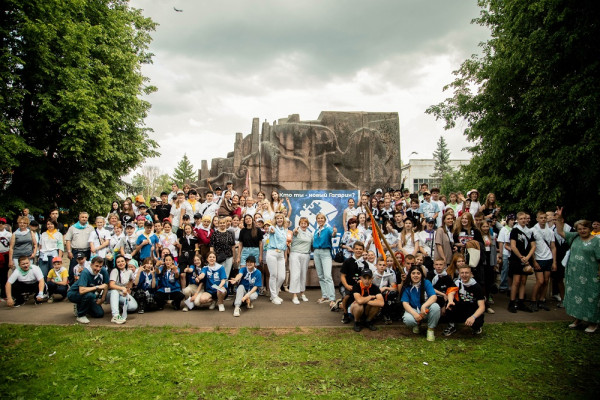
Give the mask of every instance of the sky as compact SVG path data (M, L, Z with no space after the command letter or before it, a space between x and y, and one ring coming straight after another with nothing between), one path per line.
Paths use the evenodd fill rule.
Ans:
M236 131L249 135L253 118L270 121L296 113L304 120L315 120L321 111L354 111L399 112L402 160L405 164L411 158L430 158L441 135L447 140L452 158L469 158L461 126L449 131L443 130L443 122L425 113L426 108L452 95L442 88L453 80L453 73L465 59L480 51L478 44L488 39L490 31L469 22L480 14L475 0L135 0L129 3L159 24L149 48L154 55L152 64L143 66L142 71L159 90L145 98L153 105L144 123L155 131L150 136L159 143L161 156L147 161L146 165L156 166L170 175L185 152L197 170L203 161L226 156L233 148Z

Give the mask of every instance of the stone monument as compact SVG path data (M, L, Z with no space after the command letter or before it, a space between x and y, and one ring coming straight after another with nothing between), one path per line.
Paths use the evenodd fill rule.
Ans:
M202 191L208 188L207 181L209 177L213 189L217 186L225 187L225 181L232 180L238 193L245 187L247 177L251 178L253 191L262 190L267 193L272 190L347 189L373 190L378 187L384 188L400 186L400 143L398 114L394 112L339 112L323 111L316 120L301 121L297 113L270 123L265 121L261 125L258 118L253 118L251 133L244 137L242 133L236 133L234 151L227 154L227 158L216 158L211 161L210 169L206 160L202 161L197 187Z

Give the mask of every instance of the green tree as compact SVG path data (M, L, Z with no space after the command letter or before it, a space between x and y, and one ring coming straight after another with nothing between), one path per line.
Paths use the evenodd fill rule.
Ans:
M445 177L452 173L453 170L450 164L450 152L448 148L447 144L443 136L440 136L439 140L438 140L436 149L433 153L434 165L434 173L431 177L441 183Z
M590 217L597 214L597 201L600 194L600 168L594 167L600 148L600 40L600 20L595 1L541 0L480 0L481 14L474 22L490 28L492 37L482 45L483 53L466 60L455 73L456 79L443 89L452 89L453 96L426 111L445 121L447 128L454 127L457 120L466 121L465 135L473 144L470 150L473 155L468 171L481 193L494 191L506 211L550 209L562 204L572 217Z
M168 175L163 173L157 166L143 166L141 171L134 175L132 179L131 188L135 191L134 194L142 194L145 200L149 201L150 197L155 196L159 196L160 192L165 191L170 191L170 185L171 179Z
M103 211L123 186L120 177L128 173L147 158L155 156L157 144L148 137L149 129L142 124L150 104L139 97L155 90L141 73L141 65L152 60L148 48L155 23L142 15L140 10L130 9L126 0L67 1L57 0L5 0L0 6L0 145L3 150L0 156L0 186L4 190L0 199L0 213L11 215L23 205L28 205L34 213L44 212L54 205L72 210Z
M176 183L181 187L186 183L188 183L197 179L197 173L186 154L185 153L183 157L177 165L174 171L172 179Z

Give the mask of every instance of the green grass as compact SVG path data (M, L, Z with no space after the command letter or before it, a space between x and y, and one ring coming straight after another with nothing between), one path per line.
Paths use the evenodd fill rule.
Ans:
M177 328L152 328L118 329L76 326L38 326L0 325L0 367L3 375L0 381L0 398L23 399L77 399L81 398L118 399L183 399L314 398L390 398L431 399L592 398L600 386L600 335L587 335L580 331L571 331L562 323L551 323L486 325L483 337L471 337L466 331L450 338L437 337L434 343L426 342L424 336L415 337L402 327L356 334L349 329L298 329L285 331L254 329L201 331Z

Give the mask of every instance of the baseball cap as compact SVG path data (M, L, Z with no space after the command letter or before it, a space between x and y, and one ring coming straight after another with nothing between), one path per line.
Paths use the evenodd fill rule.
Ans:
M85 258L85 257L84 253L80 252L76 254L76 258L79 259Z
M142 208L146 208L147 209L148 208L146 204L141 204L137 207L141 209Z
M178 196L180 194L184 194L186 193L182 190L178 190L177 192Z
M62 263L62 258L57 256L52 259L52 263L58 262Z
M7 222L5 218L4 217L0 217L0 223L6 223Z
M157 199L156 197L151 197L150 199L151 203L153 201L155 201L156 203Z
M429 217L425 219L426 223L433 223L436 221L431 217Z
M373 273L370 268L365 268L362 270L361 277L364 276L373 277Z
M428 191L425 191L424 190L423 195L429 195L432 194Z
M382 193L383 193L383 190L381 188L377 188L375 191L375 194Z
M144 197L142 195L138 195L135 197L135 201L138 202L145 203Z
M134 228L137 226L134 223L130 222L126 224L126 228Z

